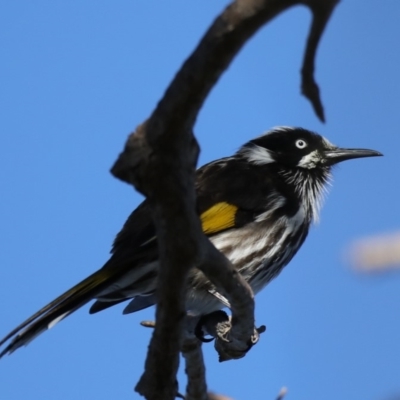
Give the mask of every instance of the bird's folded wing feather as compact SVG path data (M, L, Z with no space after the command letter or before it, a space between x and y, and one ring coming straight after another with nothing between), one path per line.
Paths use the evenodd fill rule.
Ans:
M34 338L94 298L128 270L150 259L156 260L158 256L155 227L152 220L150 208L147 201L143 201L131 214L114 241L111 258L102 268L73 287L41 309L13 330L0 341L0 346L12 338L7 347L0 353L0 357L7 353L10 353L19 347L27 344ZM232 228L237 227L238 215L244 223L252 220L252 205L239 201L236 205L234 199L230 194L230 188L242 191L229 168L229 159L222 159L217 162L213 162L199 169L196 174L196 188L198 196L197 208L201 221L203 230L206 235L211 236ZM247 196L242 199L249 199L253 196ZM222 167L228 164L228 169ZM246 186L249 187L249 179Z

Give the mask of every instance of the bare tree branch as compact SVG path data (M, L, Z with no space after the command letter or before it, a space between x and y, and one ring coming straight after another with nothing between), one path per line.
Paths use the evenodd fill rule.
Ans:
M254 301L252 292L250 287L238 272L234 268L230 262L206 239L205 244L208 251L202 252L205 256L198 268L202 270L229 300L231 305L232 315L232 321L223 325L225 329L221 329L217 332L216 339L216 347L220 361L226 361L232 359L237 359L243 357L258 340L259 336L258 331L254 328L255 324L254 315Z
M182 354L185 359L186 364L185 369L188 379L188 384L187 384L185 400L208 400L207 387L205 375L205 368L202 350L201 349L201 342L195 337L190 338L188 337L183 340L182 349Z
M176 374L179 363L179 354L185 310L186 277L190 269L195 266L201 269L212 282L222 290L232 305L232 323L230 331L226 335L227 358L242 356L258 339L258 333L254 328L254 302L251 290L225 257L218 253L202 233L199 219L195 211L194 173L199 149L191 130L208 93L246 41L264 24L286 9L297 4L305 4L313 10L314 19L308 41L303 70L303 90L312 101L319 117L323 118L322 106L313 76L315 50L331 11L338 0L325 0L331 7L320 7L321 0L237 0L227 7L214 22L190 57L185 62L147 122L139 126L134 134L130 135L124 149L112 169L113 175L131 184L148 197L156 227L160 253L160 264L156 317L157 323L150 344L145 366L145 371L136 387L137 391L149 399L174 399L176 392Z
M320 100L319 88L315 81L314 74L316 53L318 45L328 21L335 7L339 0L333 1L311 1L305 0L304 3L309 6L313 14L313 19L307 41L305 53L304 52L303 65L301 70L302 78L302 92L304 96L310 100L316 114L321 121L325 123L325 118L324 111L321 99Z

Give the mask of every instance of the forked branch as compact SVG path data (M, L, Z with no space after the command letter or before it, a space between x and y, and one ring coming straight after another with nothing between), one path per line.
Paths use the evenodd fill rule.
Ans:
M314 79L314 61L317 45L337 0L238 0L231 3L213 23L194 51L185 62L171 83L149 119L137 128L136 132L129 137L124 149L112 169L114 176L132 184L149 198L156 227L160 253L160 263L156 325L150 344L144 373L135 389L148 399L173 399L176 393L176 374L179 363L179 355L185 311L186 278L190 268L195 266L201 269L214 284L221 289L232 305L232 320L231 329L227 334L228 342L235 348L230 357L238 350L242 356L257 339L257 332L254 328L254 300L250 288L222 255L217 256L211 245L203 235L195 207L194 173L198 154L198 145L192 133L192 129L200 109L211 89L245 43L260 27L291 6L306 4L313 11L313 21L307 43L302 72L302 91L310 99L319 118L323 120L324 116L318 88Z

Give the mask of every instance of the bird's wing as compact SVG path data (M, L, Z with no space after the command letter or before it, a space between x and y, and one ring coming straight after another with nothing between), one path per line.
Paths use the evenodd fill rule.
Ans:
M94 298L133 268L138 268L145 263L157 259L158 253L155 228L148 203L144 201L129 217L114 241L111 258L103 267L58 297L18 326L0 341L0 346L12 338L10 342L0 354L0 357L28 343L41 333L50 328L70 314ZM229 158L208 164L198 170L196 174L197 208L205 234L211 236L226 230L241 226L253 220L258 203L257 196L253 195L252 190L259 192L262 188L253 173L248 175L244 165L235 165L235 160ZM141 302L138 306L143 307L151 303L152 293L145 293L149 296L146 302ZM239 172L240 179L236 179Z
M143 251L145 246L153 241L156 236L156 230L151 215L150 207L147 201L145 200L129 215L121 230L117 235L113 243L111 253L119 259L119 254L125 258L127 252L131 253L134 252L137 257L137 253Z
M244 212L248 211L254 213L256 196L248 196L247 188L251 187L258 188L252 173L241 169L243 164L239 164L232 158L226 158L205 165L196 171L197 211L200 217L204 233L210 236L236 226L238 217L242 217ZM156 243L156 232L148 202L145 200L133 211L116 237L112 250L113 257L117 260L126 258L127 253L135 253L136 258L146 245ZM246 174L246 179L237 179L237 173ZM240 168L234 172L235 167Z
M234 157L230 157L211 162L198 170L196 176L197 210L202 222L204 233L211 236L227 229L239 228L255 220L258 214L267 210L272 203L273 198L278 195L272 189L273 185L267 173L261 168L249 168L248 163Z
M232 204L225 202L219 202L209 208L200 215L200 219L202 224L202 228L203 232L207 235L211 235L225 230L231 228L235 226L235 218L238 207Z

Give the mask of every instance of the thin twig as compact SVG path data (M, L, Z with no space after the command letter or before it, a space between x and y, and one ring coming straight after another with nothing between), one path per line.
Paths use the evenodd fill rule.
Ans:
M319 89L314 77L316 53L320 40L333 11L339 0L324 1L316 0L304 0L304 2L311 10L313 14L313 18L306 44L306 48L304 53L302 69L301 68L302 82L301 87L303 95L310 100L316 114L321 121L325 123L325 117Z

